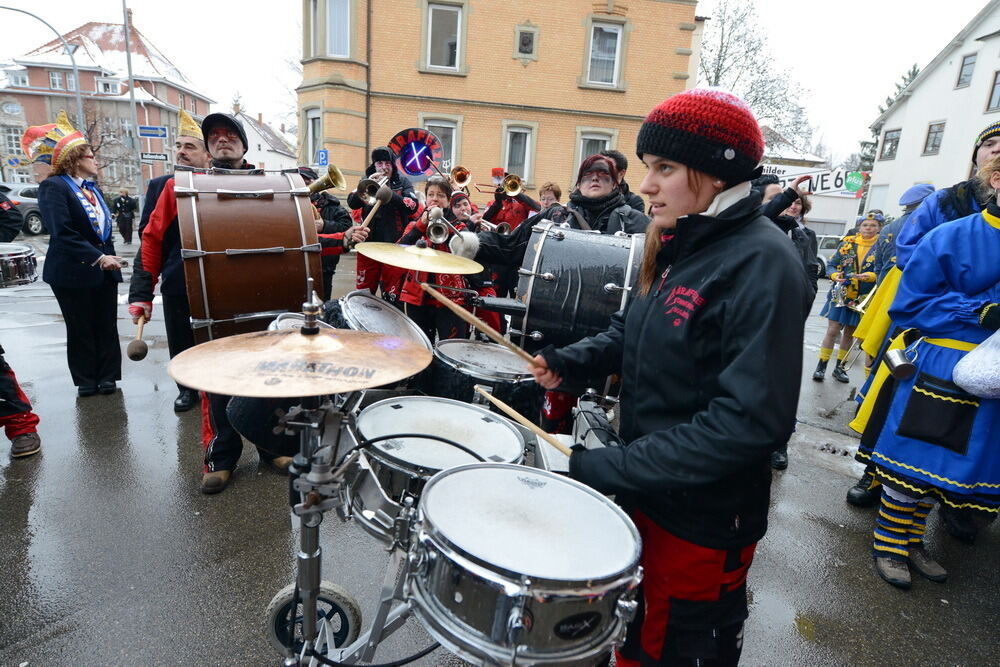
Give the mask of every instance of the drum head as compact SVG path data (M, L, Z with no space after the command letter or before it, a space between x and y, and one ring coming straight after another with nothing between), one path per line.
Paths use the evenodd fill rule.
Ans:
M472 376L487 379L513 381L525 380L531 377L531 372L524 361L516 354L499 344L457 339L438 341L434 351L437 357L449 365Z
M364 409L357 417L356 426L360 435L367 439L394 434L419 433L434 435L454 441L475 452L488 462L511 463L520 461L524 447L523 439L518 431L504 419L482 408L457 401L433 397L410 396L383 400ZM423 438L407 437L380 441L372 445L369 451L375 456L390 459L406 467L434 472L479 461L469 454L444 442Z
M433 350L429 340L416 324L402 312L384 300L371 294L368 290L357 290L346 295L341 299L343 316L353 330L394 335L407 339L424 346L429 350Z
M526 467L471 465L439 473L425 486L420 502L421 512L431 531L479 562L488 563L510 572L552 580L587 581L613 577L633 567L639 558L640 543L636 529L621 509L595 491L579 483L551 473Z
M33 248L28 245L13 243L0 243L0 256L27 256L35 254Z

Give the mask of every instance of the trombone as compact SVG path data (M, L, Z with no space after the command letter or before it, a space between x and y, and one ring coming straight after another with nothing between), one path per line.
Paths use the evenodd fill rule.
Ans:
M471 171L466 167L460 165L453 168L447 177L432 161L432 164L441 176L450 180L454 189L467 190L470 184L479 192L485 194L495 194L497 186L473 183ZM507 174L499 186L508 197L516 197L524 191L524 185L522 179L515 174Z
M308 187L310 194L314 194L321 191L329 189L335 189L342 190L347 188L346 180L341 171L335 165L331 164L327 168L327 173L320 178L312 182Z

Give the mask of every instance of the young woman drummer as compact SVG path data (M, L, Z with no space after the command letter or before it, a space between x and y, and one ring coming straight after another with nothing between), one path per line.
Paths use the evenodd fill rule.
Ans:
M451 287L456 289L439 289L443 294L455 303L465 306L468 295L459 291L468 288L464 276L451 274L432 274L408 270L405 276L400 298L404 305L404 311L425 333L430 341L469 337L469 327L464 321L424 292L420 286L421 281L447 288ZM425 187L426 207L422 215L409 225L398 243L411 246L423 237L428 247L450 253L448 243L436 244L426 237L429 215L432 209L441 208L445 218L460 230L464 230L464 224L455 222L450 206L452 187L446 179L435 175L427 180Z
M630 513L643 538L644 600L616 664L620 665L736 665L739 660L747 609L746 579L756 545L766 530L771 475L770 454L791 436L799 390L804 322L813 296L800 262L786 236L761 214L760 198L749 188L765 149L761 130L745 102L717 89L694 89L665 100L648 115L638 135L637 151L648 170L640 189L648 198L652 210L640 277L627 308L614 316L609 330L563 349L546 348L536 359L535 378L548 389L614 373L622 374L621 435L627 446L573 452L569 475L604 493L613 495Z

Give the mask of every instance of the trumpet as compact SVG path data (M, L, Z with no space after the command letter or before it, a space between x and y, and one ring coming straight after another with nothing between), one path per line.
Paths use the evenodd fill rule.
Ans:
M453 234L457 234L458 230L447 221L444 217L443 210L439 207L433 207L428 210L428 222L426 230L426 234L431 243L438 244L446 243Z
M326 174L311 183L308 187L309 192L312 194L331 188L341 190L346 189L347 186L345 177L335 165L329 164Z
M507 223L503 222L495 224L485 220L482 220L478 223L483 231L494 232L501 235L508 235L511 231L511 226Z
M366 205L371 205L377 200L385 202L391 198L392 193L388 186L388 177L383 177L379 179L365 178L360 180L356 190L358 195Z

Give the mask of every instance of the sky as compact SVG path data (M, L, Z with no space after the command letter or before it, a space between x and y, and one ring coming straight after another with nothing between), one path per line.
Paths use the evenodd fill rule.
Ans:
M814 137L823 141L837 161L856 151L860 140L870 137L868 127L878 114L878 106L895 88L894 84L911 65L925 66L984 5L987 0L814 0L797 4L783 0L754 0L772 51L772 62L760 64L784 71L809 92L802 102L815 129ZM227 108L238 92L245 110L275 123L292 120L299 74L292 68L301 55L301 2L297 0L128 0L136 26L202 91ZM44 1L0 0L0 4L36 12L64 33L88 21L122 22L121 0L50 0ZM14 57L50 40L53 36L41 23L22 15L0 10L0 61ZM697 14L710 17L716 0L700 0ZM401 5L416 8L412 0L401 0ZM499 0L473 0L477 2L503 3Z

